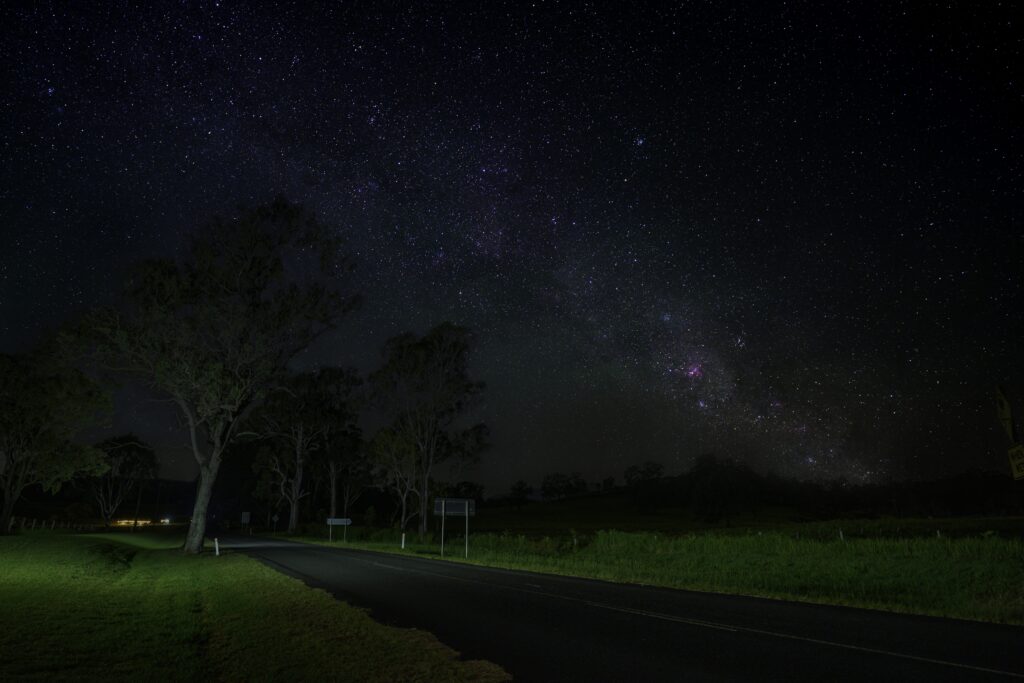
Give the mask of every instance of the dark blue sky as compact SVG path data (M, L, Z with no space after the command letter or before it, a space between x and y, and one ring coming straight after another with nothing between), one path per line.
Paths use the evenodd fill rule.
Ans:
M493 490L555 470L577 470L594 480L651 458L675 474L708 450L789 475L867 480L1006 466L989 398L997 380L1022 389L1021 73L1021 32L1008 5L892 3L629 4L616 9L588 3L283 3L276 7L226 2L96 6L35 3L3 7L0 196L0 350L18 350L70 314L113 297L127 268L138 257L179 253L189 232L209 216L283 195L310 207L345 236L356 258L365 307L296 363L372 366L387 335L450 320L471 326L479 336L474 371L489 387L480 416L492 426L494 447L474 474ZM116 421L159 444L169 476L189 476L191 462L159 405L125 399Z

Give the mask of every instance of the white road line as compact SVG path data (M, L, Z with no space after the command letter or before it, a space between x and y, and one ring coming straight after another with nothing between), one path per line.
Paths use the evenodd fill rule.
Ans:
M729 632L741 632L791 640L904 659L986 673L1024 680L1024 674L886 650L855 645L760 629L685 618L674 615L622 607L548 592L541 590L530 590L515 586L497 584L425 570L394 566L376 561L350 556L353 560L396 571L429 575L445 579L484 586L491 589L498 588L581 604L601 609Z

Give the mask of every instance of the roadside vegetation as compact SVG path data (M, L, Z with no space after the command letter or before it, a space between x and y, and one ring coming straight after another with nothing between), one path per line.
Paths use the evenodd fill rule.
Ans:
M488 662L459 660L457 654L427 632L386 627L373 621L366 613L240 554L182 556L180 536L123 533L76 535L53 532L31 532L0 539L0 681L105 680L216 680L479 681L508 680L503 671Z
M1004 623L1024 624L1024 543L1018 534L1023 519L945 520L852 520L755 527L738 526L697 529L684 533L605 531L537 534L471 532L468 561L463 559L463 539L458 531L448 536L445 560L672 588L747 595ZM439 543L408 543L405 551L399 550L397 537L387 531L367 534L352 530L347 546L439 558ZM308 536L294 539L327 544L325 538Z

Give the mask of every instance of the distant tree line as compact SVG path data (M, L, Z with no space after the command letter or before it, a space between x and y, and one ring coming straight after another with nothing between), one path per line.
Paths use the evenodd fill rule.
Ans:
M706 522L718 522L772 508L787 509L806 519L824 519L848 516L895 516L899 517L1024 514L1024 501L1019 484L1006 475L978 470L929 481L906 481L866 484L852 484L843 480L815 481L788 479L769 473L760 473L736 460L706 454L699 457L687 472L676 476L665 476L663 466L655 461L629 466L623 473L624 486L616 490L627 494L630 501L640 512L654 512L664 508L684 509ZM579 474L552 473L543 478L540 491L542 499L554 500L587 494L588 487ZM519 508L533 496L533 489L523 480L514 484L505 499ZM610 491L610 478L593 487L595 491Z

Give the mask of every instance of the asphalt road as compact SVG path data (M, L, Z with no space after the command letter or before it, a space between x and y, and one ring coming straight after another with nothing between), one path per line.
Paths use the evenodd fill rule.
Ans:
M465 657L486 659L501 665L519 681L1001 681L1024 680L1024 628L824 606L637 586L478 567L433 560L248 537L222 540L221 547L242 550L270 566L369 610L382 623L428 630Z

